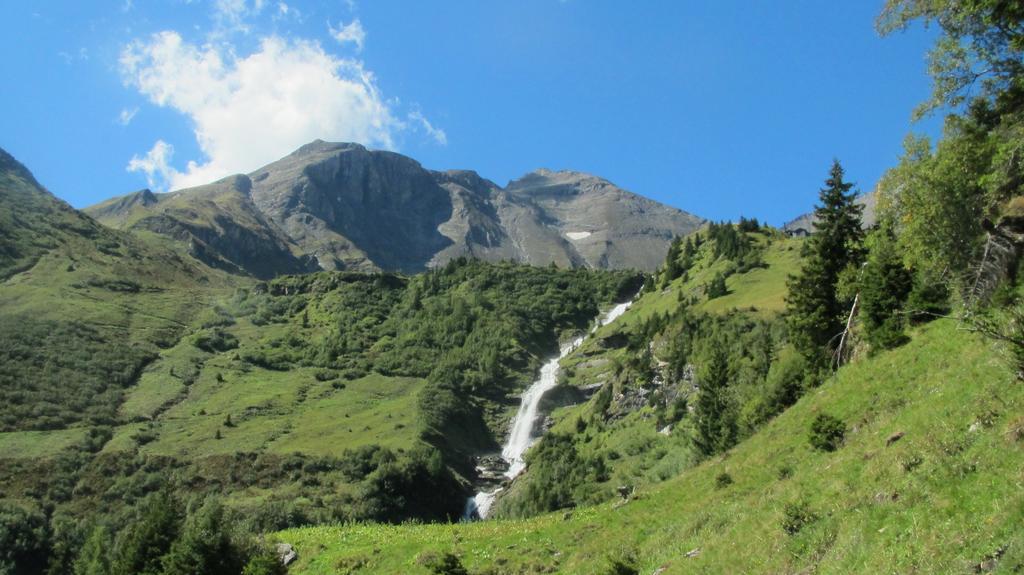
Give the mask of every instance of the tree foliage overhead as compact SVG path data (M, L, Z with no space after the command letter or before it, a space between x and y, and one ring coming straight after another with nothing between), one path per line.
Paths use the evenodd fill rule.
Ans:
M943 33L931 51L933 96L921 109L925 111L946 107L956 112L946 117L943 138L935 145L923 138L908 138L903 158L898 166L887 173L882 182L881 213L891 219L908 264L953 288L965 297L972 272L984 252L986 220L996 222L1012 199L1021 195L1024 178L1024 6L1020 0L889 0L877 23L883 33L904 29L914 22L938 25Z
M930 72L934 80L933 95L917 110L920 115L944 106L957 106L978 97L987 100L1002 111L1013 112L1020 110L1024 101L1024 85L1022 81L1024 69L1024 4L1018 0L888 0L877 21L877 26L882 35L905 29L915 21L938 25L943 33L929 54Z

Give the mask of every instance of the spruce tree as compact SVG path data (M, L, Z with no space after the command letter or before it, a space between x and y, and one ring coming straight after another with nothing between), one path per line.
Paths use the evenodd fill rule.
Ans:
M896 239L891 229L885 227L873 233L869 239L870 253L864 268L860 283L861 306L865 335L874 352L898 346L907 339L904 333L905 317L901 312L912 287L913 276L904 266L895 244Z
M667 286L672 281L680 276L684 270L680 264L679 257L682 246L682 242L681 238L677 236L671 243L666 257L665 268L662 284L663 287Z
M208 498L196 512L187 519L180 537L174 542L166 556L163 557L163 575L190 575L194 574L215 575L232 575L242 572L243 564L240 555L232 542L223 506L214 498Z
M708 347L698 378L699 392L695 406L696 435L695 442L697 449L704 455L708 456L723 452L735 444L737 433L736 411L733 404L729 382L728 359L724 343L718 342Z
M163 570L161 560L177 537L180 521L175 502L166 492L159 492L149 496L142 506L137 519L130 524L120 533L116 546L116 552L111 571L116 575L159 575Z
M728 294L728 290L725 276L721 273L717 273L707 287L707 296L709 300L724 296Z
M858 266L863 258L861 219L862 207L854 201L855 195L850 191L854 184L843 181L843 167L835 160L825 187L820 192L820 205L815 210L815 232L804 245L804 264L798 275L790 278L787 302L787 316L791 340L797 349L808 361L811 366L824 367L838 341L837 337L843 329L843 316L850 302L841 301L835 293L840 274L847 266Z

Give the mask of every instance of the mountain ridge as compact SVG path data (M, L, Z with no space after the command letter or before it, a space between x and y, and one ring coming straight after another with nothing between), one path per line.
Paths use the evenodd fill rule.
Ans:
M508 183L504 188L472 170L428 170L414 159L394 152L370 150L359 144L314 141L246 175L235 175L207 185L160 194L146 190L112 198L83 210L106 225L120 229L146 229L184 241L196 241L193 254L214 267L233 268L257 277L325 269L419 272L463 256L491 261L511 260L529 264L614 269L654 270L672 239L692 232L704 223L703 219L623 189L598 176L575 171L538 169ZM212 187L230 181L249 183L230 207L203 199ZM228 228L248 237L248 246L232 251ZM159 214L164 224L158 228L142 223Z

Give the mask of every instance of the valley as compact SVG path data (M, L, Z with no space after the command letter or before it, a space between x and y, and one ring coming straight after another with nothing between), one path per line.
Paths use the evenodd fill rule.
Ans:
M523 575L557 573L588 575L923 573L1024 573L1024 7L1017 1L887 0L869 32L928 43L927 70L916 69L845 29L865 15L856 4L800 8L639 5L628 13L591 3L524 6L400 7L403 27L375 28L371 41L405 48L363 53L373 18L395 7L296 3L218 2L160 8L127 2L116 15L53 13L51 6L9 9L19 46L4 63L34 82L13 82L0 98L15 120L1 116L21 159L0 148L0 575ZM892 104L915 87L914 69L932 85L899 152L886 147ZM104 65L144 107L91 75ZM473 165L502 176L503 186L469 169L434 169L438 165ZM58 75L41 59L43 45L66 65ZM115 33L140 36L99 45L87 36ZM647 198L590 172L591 168L650 194ZM537 168L547 159L589 170ZM124 156L119 173L95 164ZM84 189L49 191L41 179ZM49 92L76 95L56 107ZM414 86L423 100L395 95Z

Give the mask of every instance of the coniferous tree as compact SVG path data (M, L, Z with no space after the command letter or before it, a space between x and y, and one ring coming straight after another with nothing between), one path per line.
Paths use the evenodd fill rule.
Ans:
M666 286L672 281L680 276L684 270L680 264L679 259L682 246L682 241L680 237L676 237L671 243L666 257L665 269L662 286Z
M847 309L849 302L843 301L837 296L836 289L840 274L849 266L858 266L863 258L861 219L862 207L854 202L855 195L849 192L854 184L843 181L843 167L835 160L825 186L820 193L820 204L815 211L815 232L804 246L804 264L798 275L790 278L787 302L787 316L791 340L811 366L824 367L843 328L843 314Z
M707 296L709 300L727 295L728 291L725 276L721 273L717 273L708 286L707 291Z
M174 501L166 492L159 492L149 497L144 503L137 519L121 532L121 536L116 548L116 556L110 571L116 575L159 575L163 570L161 559L171 547L178 535L180 520Z
M737 432L736 411L732 400L729 382L728 359L724 345L714 344L709 346L698 377L699 392L695 406L695 416L697 432L695 440L696 446L701 453L708 456L726 451L736 443Z
M225 519L224 507L216 500L211 498L205 501L201 507L186 521L180 537L173 543L168 554L163 559L163 575L190 575L194 574L217 575L233 575L242 571L242 561L232 543Z
M682 250L682 265L684 272L693 266L693 259L696 253L696 246L690 237L687 237Z
M862 317L866 336L873 352L895 347L906 341L904 332L905 320L902 310L912 286L912 275L904 266L895 244L896 240L890 228L884 226L869 237L870 253L863 270L860 286Z

